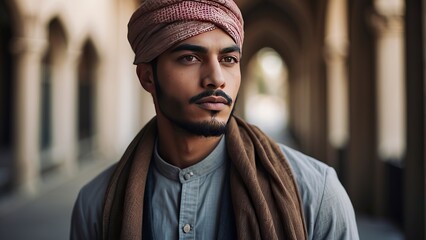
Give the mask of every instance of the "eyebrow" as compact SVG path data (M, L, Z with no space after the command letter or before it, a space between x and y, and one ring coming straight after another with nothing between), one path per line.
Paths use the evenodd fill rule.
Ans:
M204 54L208 52L208 49L202 46L190 44L181 44L172 49L171 52L188 51L196 52L200 53L204 53ZM232 45L234 46L227 47L220 50L220 54L230 53L235 52L241 53L241 48L236 45Z
M207 53L208 51L208 49L204 47L196 45L188 44L181 44L174 48L173 48L171 52L188 51L203 53Z
M229 47L227 47L221 50L220 53L222 54L236 52L241 53L241 50L239 46L235 45Z

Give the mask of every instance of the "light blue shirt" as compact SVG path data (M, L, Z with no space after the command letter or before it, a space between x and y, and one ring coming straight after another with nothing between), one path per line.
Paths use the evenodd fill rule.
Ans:
M188 236L200 239L216 239L215 236L221 239L228 239L227 233L232 233L233 220L231 203L227 188L228 185L215 178L221 174L224 174L222 168L228 169L228 164L217 163L223 161L223 151L221 143L211 154L217 154L218 159L213 160L216 170L200 172L196 165L186 169L174 169L179 177L178 181L167 178L163 171L168 168L156 167L158 172L151 171L158 178L174 184L182 184L182 189L164 186L166 190L153 191L151 206L147 203L144 213L149 209L158 216L159 220L151 217L154 222L149 228L154 236L163 237L155 234L166 234L171 236L162 239L177 239L181 236ZM355 240L359 239L354 210L345 190L339 181L334 169L316 160L290 148L280 145L281 150L289 162L292 169L302 202L307 230L308 238L316 240L325 239L346 239ZM73 211L70 240L101 239L102 213L103 202L106 189L111 175L114 170L114 164L82 188L76 201ZM182 233L186 224L192 225L188 235ZM182 191L186 197L180 201L179 195L176 191ZM218 195L210 199L209 191L215 191ZM184 176L192 171L193 175L187 181ZM212 185L205 180L210 178L217 182ZM202 205L207 201L212 211ZM164 201L156 206L152 205L154 201ZM148 184L147 189L157 184L153 182ZM220 188L224 188L223 194L220 198ZM201 235L203 231L207 231L209 235ZM197 207L193 205L196 199L198 199ZM156 225L155 221L159 221L160 227ZM162 200L163 193L167 200ZM224 214L218 217L217 212ZM149 193L144 195L149 198ZM205 165L204 160L200 164ZM198 187L200 191L194 191ZM163 211L166 206L167 211ZM161 219L164 214L165 218Z
M149 217L151 232L152 239L217 239L221 209L221 206L224 189L227 170L227 156L224 137L215 148L205 159L183 170L168 163L160 157L156 147L154 153L154 160L149 172L147 185L146 202L152 207L146 208L149 212Z

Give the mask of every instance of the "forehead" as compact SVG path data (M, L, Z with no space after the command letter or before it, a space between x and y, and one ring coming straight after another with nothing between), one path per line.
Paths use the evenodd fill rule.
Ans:
M186 45L187 44L192 45L201 46L209 50L220 50L224 48L232 47L233 46L237 46L233 39L226 33L222 30L218 28L211 31L206 32L189 38L178 43L171 47L168 51L172 51L178 47L182 45Z

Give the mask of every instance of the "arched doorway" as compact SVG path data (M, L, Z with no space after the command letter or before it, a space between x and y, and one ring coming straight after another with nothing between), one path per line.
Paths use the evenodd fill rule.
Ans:
M9 190L11 183L12 166L13 156L13 140L14 106L13 102L14 98L14 92L13 59L10 48L13 33L12 28L13 28L11 12L7 5L3 0L0 3L0 194L5 191Z
M78 66L78 117L77 124L79 147L79 159L81 160L86 159L88 154L92 152L94 145L95 127L96 129L96 84L98 64L98 55L92 41L88 40L83 46L81 59Z
M266 47L259 50L251 59L248 64L248 70L245 81L246 81L244 89L243 99L244 107L244 113L246 120L258 126L267 134L279 142L295 146L288 133L289 111L288 80L288 70L286 65L279 54L272 48Z
M321 138L325 137L323 124L325 120L323 97L323 90L321 84L318 65L319 55L316 47L321 44L314 40L316 36L315 26L310 11L302 6L300 1L270 1L266 2L259 2L255 4L248 4L242 10L245 20L244 58L254 56L259 49L267 46L275 49L285 61L288 71L288 83L290 91L288 93L289 103L289 131L295 140L299 149L305 153L320 159L326 159L323 155L325 147L321 146L326 142ZM243 73L247 72L248 67L243 58L242 65ZM243 81L247 77L243 75Z
M55 18L48 24L48 47L42 60L41 93L41 103L40 139L41 161L41 171L44 172L57 167L60 160L55 155L55 148L57 148L61 138L57 135L58 130L54 128L60 126L54 121L59 119L55 118L62 111L60 103L60 89L58 89L58 84L63 80L62 73L64 68L67 45L66 35L63 27L59 19Z

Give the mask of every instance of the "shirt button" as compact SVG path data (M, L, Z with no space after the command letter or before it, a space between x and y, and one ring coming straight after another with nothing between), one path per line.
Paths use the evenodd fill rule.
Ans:
M184 233L189 233L191 231L191 227L190 224L185 224L183 228Z
M187 180L188 180L194 175L193 172L188 172L190 173L186 173L184 176L184 179Z

